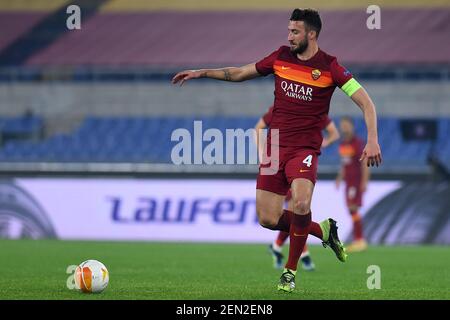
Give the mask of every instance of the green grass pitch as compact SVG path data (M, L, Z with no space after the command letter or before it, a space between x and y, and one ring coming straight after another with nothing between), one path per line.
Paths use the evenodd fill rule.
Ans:
M347 263L340 263L330 250L311 245L310 250L317 268L314 272L299 271L297 278L297 290L290 294L275 291L280 272L272 268L272 261L265 245L119 242L90 242L46 240L0 240L0 299L210 299L403 299L450 299L450 248L434 246L370 247L367 252L350 255ZM67 275L66 270L67 266L80 263L88 259L97 259L109 267L110 281L108 288L102 294L84 294L66 288ZM367 285L367 267L375 264L381 268L381 289L368 290Z

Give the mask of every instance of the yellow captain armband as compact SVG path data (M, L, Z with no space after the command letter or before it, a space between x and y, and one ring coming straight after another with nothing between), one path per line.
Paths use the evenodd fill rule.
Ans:
M341 89L347 96L351 97L356 91L362 87L354 78L352 78L346 82L341 88Z

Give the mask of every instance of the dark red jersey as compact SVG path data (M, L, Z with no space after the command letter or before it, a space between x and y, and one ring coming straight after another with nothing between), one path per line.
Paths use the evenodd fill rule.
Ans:
M262 118L267 127L270 127L271 121L272 123L273 112L274 106L272 105L265 114L264 114Z
M282 46L278 50L256 63L256 69L263 76L273 73L275 77L274 106L270 128L279 130L279 146L290 146L314 149L316 152L320 153L323 125L329 110L330 101L336 86L343 87L352 77L351 73L337 63L337 59L320 50L310 59L305 61L300 60L287 46Z
M329 117L328 115L327 115L324 120L323 125L322 123L322 128L324 131L327 127L332 121Z
M342 141L339 146L339 152L343 169L344 176L343 177L347 185L359 186L362 178L362 171L360 159L364 146L364 144L362 140L355 136L349 141Z
M273 104L263 116L262 118L267 127L271 127L270 126L272 120L274 107ZM332 121L327 114L322 125L322 129L326 129L326 128Z

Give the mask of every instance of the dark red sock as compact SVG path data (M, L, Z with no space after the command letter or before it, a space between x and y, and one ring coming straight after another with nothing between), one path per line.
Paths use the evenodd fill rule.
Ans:
M312 220L310 227L309 234L314 236L320 239L321 240L323 240L323 234L319 224L313 221Z
M353 223L353 233L354 241L363 239L363 233L362 218L356 209L354 212L352 209L350 212L352 217Z
M274 230L278 230L286 232L289 232L292 218L294 215L294 213L292 212L287 210L283 210L283 213L279 219L279 220L276 226L272 228L269 229Z
M288 232L280 231L278 234L277 238L275 242L278 246L282 246L286 240L289 236L289 234Z
M292 218L290 230L290 242L289 255L288 260L285 267L291 270L297 270L297 265L307 239L311 222L311 212L310 214L302 215L294 214Z

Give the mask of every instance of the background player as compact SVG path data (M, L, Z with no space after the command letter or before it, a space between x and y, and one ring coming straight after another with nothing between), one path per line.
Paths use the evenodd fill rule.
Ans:
M317 41L322 25L319 13L311 9L296 9L292 12L288 26L288 41L291 46L282 46L260 61L240 67L229 67L217 69L186 70L178 73L172 78L172 83L181 85L190 79L207 78L228 81L239 82L271 74L275 74L274 109L270 131L274 133L279 142L272 142L270 133L268 137L269 150L276 150L272 164L261 164L256 187L256 205L259 222L264 228L290 232L289 256L278 285L278 290L292 292L295 288L295 279L298 262L309 233L314 234L334 251L339 260L346 261L346 256L344 248L338 237L336 223L333 219L328 219L319 224L312 221L310 208L317 172L318 158L322 141L322 123L328 113L331 99L336 86L340 87L355 103L363 112L367 128L368 139L360 160L367 158L370 166L381 164L381 151L378 141L377 120L375 106L365 90L353 77L351 73L340 65L335 57L329 55L320 49ZM295 211L283 210L284 200L289 189L291 189ZM274 163L277 169L270 174Z
M370 175L370 171L365 161L359 161L359 156L363 149L363 141L355 133L354 123L351 117L342 117L340 121L340 130L342 134L342 141L339 147L339 152L341 159L341 168L336 179L336 187L339 189L342 179L345 183L345 191L346 203L353 222L353 242L347 248L347 252L356 252L365 250L367 247L367 243L364 238L363 233L363 227L362 218L358 210L362 205L362 200L363 194L366 190Z
M288 232L280 231L276 239L269 247L269 251L273 258L275 268L281 268L283 263L282 247L286 240L290 236ZM329 146L340 138L339 132L334 122L327 116L324 123L324 128L327 133L322 142L322 148ZM255 127L255 132L258 133L262 129L269 127L272 119L274 106L271 106L267 112L259 119ZM300 258L303 270L312 271L316 268L311 258L307 245L306 243ZM293 202L291 192L289 191L286 197L285 201L287 201L287 210L293 211ZM255 135L256 143L258 147L258 152L261 156L262 152L260 150L263 145L258 144L258 134Z

